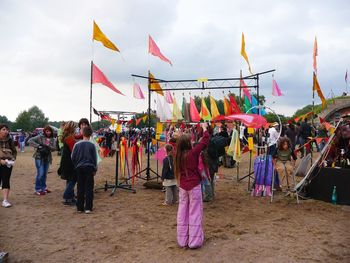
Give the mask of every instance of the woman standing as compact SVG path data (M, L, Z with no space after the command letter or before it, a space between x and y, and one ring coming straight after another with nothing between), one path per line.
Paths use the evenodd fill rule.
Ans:
M180 136L177 142L177 147L175 162L175 175L177 179L179 187L179 204L177 216L177 236L178 244L182 247L197 248L202 246L204 239L204 235L202 227L203 210L201 184L201 176L198 170L199 159L200 153L209 145L209 134L207 130L207 123L203 123L202 126L204 133L201 141L192 149L190 134L184 134Z
M29 145L34 147L36 149L33 156L35 160L35 165L37 170L37 174L35 182L35 190L34 194L39 195L44 195L51 192L47 187L46 182L47 174L49 167L52 162L52 156L51 152L56 150L56 145L55 140L53 136L53 129L49 126L45 126L43 130L43 134L40 134L28 140Z
M77 176L75 171L73 165L71 157L73 147L77 140L75 135L76 129L76 125L73 121L69 121L64 125L63 129L61 141L63 143L61 159L60 166L60 175L62 179L66 180L66 187L63 196L64 201L63 202L64 205L75 205L76 203L74 191L74 188L77 181Z
M12 171L12 167L16 158L17 153L16 148L13 141L9 135L9 127L5 124L0 124L0 148L1 146L0 153L0 183L2 188L3 198L2 206L6 208L11 207L11 203L9 203L8 199L10 188L10 178Z

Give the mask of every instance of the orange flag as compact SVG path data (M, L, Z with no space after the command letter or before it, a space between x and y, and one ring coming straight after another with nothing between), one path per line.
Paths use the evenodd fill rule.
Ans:
M200 116L203 120L208 121L212 119L211 113L210 113L208 108L205 102L204 98L202 98L201 101L201 109Z
M226 97L225 95L224 98L224 112L225 116L231 115L232 113L232 109L230 103Z
M155 80L154 80L155 78L153 74L149 73L149 77L151 80L151 82L150 89L153 90L159 94L163 96L164 96L163 90L162 89L159 83Z
M321 100L322 104L322 108L323 110L326 105L326 100L322 92L317 79L315 72L313 74L313 90L316 90L318 95Z
M93 38L94 40L99 41L106 47L115 51L120 52L120 51L106 36L100 29L97 24L93 20Z

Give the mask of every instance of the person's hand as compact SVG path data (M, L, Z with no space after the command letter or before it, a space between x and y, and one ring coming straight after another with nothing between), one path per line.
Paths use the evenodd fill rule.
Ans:
M201 126L204 132L205 131L206 131L208 127L208 123L206 122L202 123L201 122Z

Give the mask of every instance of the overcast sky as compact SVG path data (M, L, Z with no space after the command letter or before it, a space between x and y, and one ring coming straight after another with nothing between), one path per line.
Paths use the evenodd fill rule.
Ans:
M132 98L132 87L135 81L140 83L146 96L146 82L131 78L131 74L146 75L149 68L156 77L163 79L196 79L200 77L217 78L238 77L241 69L244 75L248 75L248 67L240 55L241 33L245 34L246 50L254 73L275 69L274 77L285 96L276 98L271 95L272 73L261 77L261 92L267 99L266 105L283 114L292 115L296 109L312 103L312 57L314 38L318 39L318 80L326 98L332 90L337 96L346 90L344 79L346 68L350 69L350 1L344 0L322 1L291 1L199 0L181 0L177 1L163 0L113 0L62 0L58 1L38 0L0 0L0 60L0 83L1 91L0 114L14 121L20 112L36 104L51 121L68 120L77 120L82 117L89 117L90 59L102 70L112 83L127 96L122 96L99 84L93 86L93 107L100 110L142 111L147 109L147 101ZM92 43L92 31L93 19L109 38L121 50L121 54L105 48L98 42ZM172 61L172 67L147 53L148 33L152 36L164 55ZM222 94L216 92L215 97L219 99ZM189 99L189 93L185 91L185 97ZM193 91L191 95L200 95ZM316 103L320 102L317 96Z

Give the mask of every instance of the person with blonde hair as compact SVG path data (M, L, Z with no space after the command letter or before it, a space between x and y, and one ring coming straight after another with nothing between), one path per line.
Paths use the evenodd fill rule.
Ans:
M204 234L202 226L203 210L201 182L201 176L198 170L200 152L209 145L209 134L207 130L208 124L203 122L202 127L204 133L202 138L196 146L192 148L191 139L191 135L187 134L183 134L178 138L177 142L175 162L175 174L179 187L179 203L177 217L177 240L180 247L196 248L201 247L204 241Z

